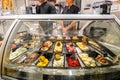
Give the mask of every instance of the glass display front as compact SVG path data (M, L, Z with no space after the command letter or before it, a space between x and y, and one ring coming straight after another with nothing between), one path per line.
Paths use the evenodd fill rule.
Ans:
M46 20L38 19L18 19L17 23L16 24L13 28L9 36L4 52L4 58L2 69L3 78L7 76L10 77L19 79L32 80L58 80L57 77L61 80L67 80L69 76L69 80L99 80L94 78L101 78L101 80L109 80L103 75L120 71L119 70L119 64L120 40L120 34L119 36L120 29L120 25L118 25L114 18L112 19L80 19L74 19L76 18L70 19L59 19L59 16L58 19L44 19ZM72 25L71 29L65 30L64 30L67 26ZM98 74L101 74L97 76L94 76ZM91 77L90 79L90 75L94 75ZM75 24L70 24L73 22ZM52 75L53 76L48 76L48 75ZM112 76L111 79L112 80Z
M1 19L0 22L0 46L1 46L6 33L10 26L13 21L14 20L7 20Z

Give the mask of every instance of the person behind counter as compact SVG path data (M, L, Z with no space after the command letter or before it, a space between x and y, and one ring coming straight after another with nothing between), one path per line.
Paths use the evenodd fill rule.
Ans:
M0 41L0 48L1 46L3 41Z
M56 10L55 5L52 5L54 4L49 1L45 0L39 0L40 4L41 5L37 5L36 8L36 14L56 14ZM51 28L53 21L41 21L39 22L40 26L44 32L45 34L49 34L52 28Z
M66 0L67 6L64 7L63 10L62 14L78 14L79 10L79 7L73 4L74 2L74 0Z
M42 5L37 5L36 8L36 14L56 14L56 10L55 6L51 4L46 0L38 0L41 4Z
M55 0L47 0L49 3L55 6Z
M63 10L62 14L78 14L79 10L80 11L79 7L78 7L72 3L74 3L74 0L66 0L66 1L68 5L69 6L65 6L65 8ZM77 22L75 21L63 21L62 26L63 33L68 33L68 30L72 30L72 28L74 28L76 26Z

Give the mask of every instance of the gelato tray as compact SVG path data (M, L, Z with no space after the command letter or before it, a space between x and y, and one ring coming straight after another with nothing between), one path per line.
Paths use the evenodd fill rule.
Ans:
M66 44L66 48L69 54L70 53L76 53L76 51L75 44L71 42L67 43Z
M65 54L60 53L56 53L54 56L53 63L53 67L60 68L64 68L65 64L65 60L64 62L65 58L64 54L65 56Z
M46 51L52 46L52 42L50 41L46 41L42 42L41 46L40 51Z
M76 54L66 54L66 67L71 68L69 67L74 68L80 68L81 66L79 60L79 59Z
M51 65L52 67L51 62L53 58L53 53L43 53L43 54L39 56L38 61L36 64L37 67L51 67Z
M63 48L63 43L61 41L57 41L55 44L54 49L54 53L61 53Z
M83 63L86 67L96 67L97 66L95 60L86 53L80 53L78 54Z
M27 51L27 49L23 47L21 47L15 50L15 51L11 53L9 58L10 60L14 59Z
M26 54L27 58L25 60L24 59L22 63L27 64L32 64L39 56L40 55L36 52L32 53L30 53Z

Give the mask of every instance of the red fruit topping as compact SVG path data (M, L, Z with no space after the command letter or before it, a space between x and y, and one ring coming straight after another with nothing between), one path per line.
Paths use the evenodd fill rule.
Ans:
M17 46L14 44L12 44L12 49L16 48Z
M80 66L79 61L78 63L78 59L74 60L70 59L72 58L67 58L68 64L69 66L74 67Z

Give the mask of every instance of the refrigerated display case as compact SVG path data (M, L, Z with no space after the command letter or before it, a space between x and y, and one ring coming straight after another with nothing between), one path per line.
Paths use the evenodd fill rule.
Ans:
M119 56L120 50L120 22L118 18L117 20L117 17L113 15L82 15L76 14L78 15L20 15L16 18L7 32L2 47L0 57L0 75L1 79L16 80L116 80L120 79L120 54ZM74 29L71 29L67 32L63 32L61 23L69 23L74 21L76 23L73 28Z

